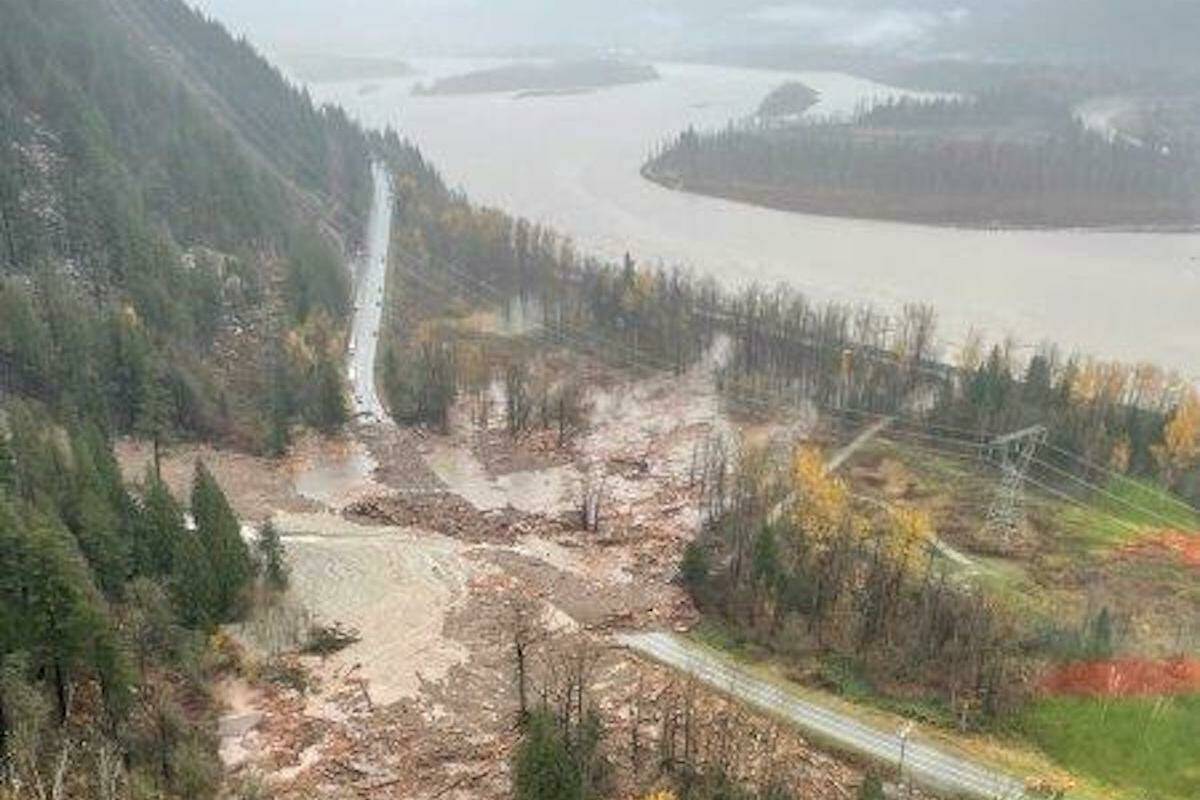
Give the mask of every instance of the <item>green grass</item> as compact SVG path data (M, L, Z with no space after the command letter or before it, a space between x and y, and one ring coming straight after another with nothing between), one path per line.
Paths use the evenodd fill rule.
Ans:
M1066 526L1093 548L1105 548L1119 546L1136 537L1141 529L1159 529L1170 528L1186 531L1200 531L1200 516L1184 506L1164 490L1146 483L1129 479L1115 479L1105 487L1106 493L1095 492L1087 501L1088 510L1066 505L1062 518Z
M1023 715L1019 723L1025 734L1064 768L1081 773L1134 795L1165 800L1194 800L1200 796L1200 695L1171 698L1128 698L1107 700L1063 697L1038 700Z

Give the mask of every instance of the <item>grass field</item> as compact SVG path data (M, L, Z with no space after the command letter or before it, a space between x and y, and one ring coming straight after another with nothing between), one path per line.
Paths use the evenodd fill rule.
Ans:
M1046 698L1038 701L1024 712L1019 724L1027 736L1063 767L1103 782L1131 795L1164 800L1194 800L1200 796L1200 695L1178 697L1101 699L1070 697Z
M1092 547L1107 548L1122 545L1136 538L1141 530L1158 530L1169 529L1200 532L1200 516L1159 488L1131 479L1116 479L1107 484L1105 493L1096 493L1088 499L1088 509L1066 506L1062 518L1065 526Z

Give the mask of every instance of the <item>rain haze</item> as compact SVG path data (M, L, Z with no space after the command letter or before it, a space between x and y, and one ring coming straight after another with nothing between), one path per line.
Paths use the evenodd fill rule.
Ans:
M401 800L1197 800L1200 780L1200 2L1169 0L0 0L0 800Z

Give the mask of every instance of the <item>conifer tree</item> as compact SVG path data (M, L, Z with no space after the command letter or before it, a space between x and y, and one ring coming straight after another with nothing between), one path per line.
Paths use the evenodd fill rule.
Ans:
M256 549L263 578L268 587L277 591L281 591L287 588L290 577L285 555L278 528L269 520L261 527L256 543Z
M68 532L45 523L30 531L27 570L28 612L24 624L29 625L35 669L48 676L53 688L60 719L66 718L71 683L89 666L95 667L102 649L108 658L112 632L98 593L92 583L85 565Z
M245 590L253 577L253 564L246 544L241 535L240 524L218 483L205 466L197 462L192 495L192 512L195 522L195 537L199 539L208 561L213 589L211 622L226 622L235 618L239 613Z
M172 574L180 547L180 542L186 533L184 514L167 486L156 478L152 468L147 475L145 496L135 524L134 559L136 574L165 578Z
M583 780L579 767L571 753L568 744L553 715L543 708L531 715L516 757L515 772L515 793L517 800L583 800Z

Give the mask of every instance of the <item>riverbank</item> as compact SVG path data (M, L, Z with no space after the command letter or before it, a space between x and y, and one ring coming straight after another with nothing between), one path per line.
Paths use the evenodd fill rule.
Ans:
M641 171L643 178L671 191L714 198L778 211L821 217L881 221L969 231L1049 232L1175 234L1195 234L1200 232L1200 222L1162 223L1159 211L1131 208L1129 213L1122 213L1118 204L1100 201L1096 216L1091 219L1049 208L1040 213L1005 206L988 197L926 194L917 195L829 189L800 190L779 186L713 181L662 172L647 164ZM1095 198L1079 198L1095 206ZM1129 221L1139 215L1145 217L1145 221Z

